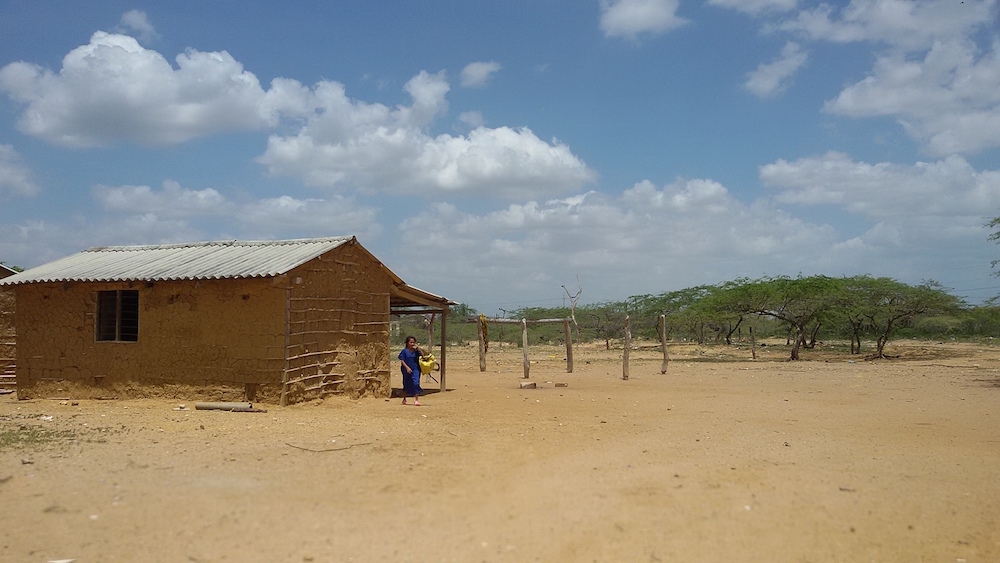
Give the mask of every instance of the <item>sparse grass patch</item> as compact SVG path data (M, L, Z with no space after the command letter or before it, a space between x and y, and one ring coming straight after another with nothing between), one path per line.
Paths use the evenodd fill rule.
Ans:
M33 449L50 445L67 445L78 438L76 432L69 430L49 429L38 425L5 423L0 428L0 451L11 449Z

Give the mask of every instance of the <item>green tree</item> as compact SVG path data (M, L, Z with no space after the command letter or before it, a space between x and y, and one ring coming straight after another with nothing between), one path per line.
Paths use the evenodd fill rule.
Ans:
M461 319L478 316L479 313L474 308L470 307L465 303L459 303L459 304L451 306L449 313L453 318Z
M755 299L746 301L748 308L744 312L772 317L788 324L794 339L789 360L798 360L801 347L807 340L807 335L814 334L822 317L834 303L841 284L840 279L823 276L799 277L795 278L783 277L773 277L747 282L743 291Z
M721 301L720 306L731 313L740 315L741 320L747 319L750 336L752 358L756 359L756 339L759 335L758 330L761 318L766 315L761 311L766 310L771 297L767 284L752 282L746 277L721 284L715 298Z
M663 314L665 316L666 330L669 337L672 333L684 331L699 343L703 343L705 339L707 320L704 313L698 309L698 304L712 290L710 286L698 286L662 294L655 300L657 309L655 315Z
M893 331L906 321L912 321L916 316L949 312L957 312L961 304L961 300L947 293L937 282L927 281L919 286L910 286L892 279L884 278L868 278L862 286L856 289L855 296L858 303L857 307L876 339L876 349L871 358L885 358L884 349Z
M846 324L851 342L851 354L860 354L862 335L871 331L873 327L870 325L868 312L870 308L871 296L878 284L870 275L864 275L845 278L838 294L835 298L835 307L836 315L840 317L840 322Z
M624 320L627 313L624 304L619 302L610 302L588 306L579 311L581 320L588 329L593 330L596 337L605 340L606 350L610 350L610 340L619 338L622 334L624 329Z

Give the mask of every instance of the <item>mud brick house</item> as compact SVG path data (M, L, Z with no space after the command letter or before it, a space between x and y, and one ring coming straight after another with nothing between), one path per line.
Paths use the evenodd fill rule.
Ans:
M208 242L149 246L96 247L0 280L0 288L13 290L16 304L16 380L18 397L61 396L76 398L166 396L184 398L267 400L284 404L331 394L390 396L389 315L433 312L446 319L451 301L407 285L350 236L297 240ZM445 329L441 330L441 381L445 383Z

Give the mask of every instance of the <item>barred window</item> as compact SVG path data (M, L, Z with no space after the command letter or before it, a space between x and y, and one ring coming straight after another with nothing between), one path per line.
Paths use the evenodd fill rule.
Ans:
M98 291L98 305L96 335L97 341L138 341L138 321L139 317L138 296L138 290Z

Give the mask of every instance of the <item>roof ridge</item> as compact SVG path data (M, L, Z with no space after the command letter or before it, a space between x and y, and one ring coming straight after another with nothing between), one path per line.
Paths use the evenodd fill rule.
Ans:
M323 237L292 239L264 240L239 240L235 239L210 241L202 241L179 243L172 243L152 245L122 245L96 246L85 249L81 252L106 252L129 251L139 251L216 246L278 246L298 244L310 244L345 241L357 238L350 235Z

